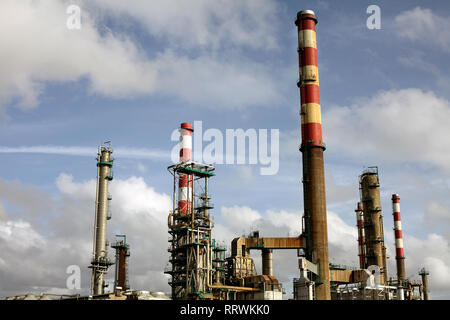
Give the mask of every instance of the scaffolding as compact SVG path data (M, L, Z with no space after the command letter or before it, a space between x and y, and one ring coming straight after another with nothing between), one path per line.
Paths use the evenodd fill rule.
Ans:
M217 244L214 240L213 245L213 252L214 256L212 262L213 260L213 267L214 271L213 278L213 283L218 284L224 284L225 282L226 268L225 263L226 261L225 256L226 250L225 246Z
M165 273L171 275L170 285L172 289L172 299L208 299L211 295L210 285L212 281L213 273L222 277L223 265L221 259L221 250L215 247L215 241L211 237L213 222L210 212L214 207L208 194L208 180L215 175L213 166L190 161L186 161L168 167L169 172L173 175L173 208L168 217L168 224L170 237L168 250L171 255L168 268L166 268ZM177 181L188 180L187 186L182 191ZM187 205L181 208L179 204L181 195L187 200ZM213 271L213 250L214 252L214 266L220 268Z

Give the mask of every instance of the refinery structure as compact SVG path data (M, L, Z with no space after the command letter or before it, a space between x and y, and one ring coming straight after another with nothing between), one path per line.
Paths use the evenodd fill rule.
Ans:
M273 273L273 250L290 249L298 256L299 277L293 279L293 300L428 300L428 272L424 269L420 270L421 281L410 281L406 275L400 209L400 195L392 194L392 215L394 223L396 272L388 270L381 203L378 167L369 167L359 175L359 200L355 205L355 221L357 225L359 266L353 268L329 263L328 233L324 167L324 153L326 147L322 137L319 79L316 36L317 17L312 10L299 11L295 21L298 35L299 77L301 134L302 175L304 214L298 218L302 223L302 228L295 237L281 237L261 236L257 230L247 236L233 239L228 253L224 245L214 238L213 203L209 190L216 178L215 166L193 161L192 146L193 127L191 123L183 122L180 127L180 145L179 162L167 168L173 180L172 207L167 218L167 228L169 236L165 274L169 275L170 298L174 300L282 300L284 289ZM109 202L112 198L107 188L113 177L112 172L113 162L111 146L107 143L99 147L97 161L97 180L93 250L90 269L92 269L90 297L60 297L67 299L136 299L152 293L131 290L128 274L128 259L130 255L130 246L126 240L126 235L118 235L111 247L115 252L115 262L109 260L106 233L107 222L111 217L109 210ZM107 289L104 278L111 266L115 264L114 287ZM257 274L253 255L256 251L260 254L263 272Z

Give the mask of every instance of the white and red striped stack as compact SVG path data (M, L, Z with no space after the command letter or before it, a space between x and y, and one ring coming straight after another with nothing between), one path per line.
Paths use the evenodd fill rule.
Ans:
M192 175L180 175L179 179L178 198L178 210L180 215L186 215L190 213L192 208ZM192 137L193 129L191 123L182 123L180 127L180 162L186 162L192 160Z
M406 279L404 260L403 238L402 233L402 229L400 211L400 198L398 194L393 194L392 197L393 212L394 222L395 244L396 248L397 273L399 281Z

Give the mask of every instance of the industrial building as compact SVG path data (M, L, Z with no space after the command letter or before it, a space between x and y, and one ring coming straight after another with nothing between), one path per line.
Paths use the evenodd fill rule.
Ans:
M282 287L273 274L273 249L296 249L298 256L299 278L293 279L294 300L399 300L428 299L427 272L421 271L422 283L410 281L406 278L400 215L399 196L395 193L392 198L395 233L397 272L396 279L389 278L383 224L378 167L370 167L359 176L360 200L355 211L357 220L359 269L333 265L329 261L326 202L323 154L326 148L322 135L316 32L317 17L312 10L299 11L295 22L298 34L299 78L297 85L300 90L301 146L303 173L303 192L304 210L302 229L297 237L285 238L261 237L257 231L246 237L235 238L231 244L231 253L229 257L218 256L217 251L221 252L212 236L213 225L207 210L213 209L208 192L208 179L214 176L214 167L192 161L192 124L182 123L180 129L180 162L168 168L173 176L173 209L169 214L168 228L171 236L169 249L171 266L164 271L171 276L172 299L266 300L282 300ZM262 274L257 275L251 250L261 250ZM419 288L419 295L414 291Z
M359 266L354 268L331 264L329 260L328 233L324 165L324 152L326 148L322 133L316 30L317 18L313 10L298 11L295 22L298 36L299 76L301 143L299 150L302 154L304 215L297 218L302 221L302 228L295 237L262 237L257 230L245 237L238 237L232 240L230 254L226 255L225 247L213 237L214 223L211 212L215 208L209 190L216 176L214 166L193 161L192 146L193 125L186 122L180 124L180 143L179 162L167 167L173 179L172 206L167 222L169 236L168 253L168 267L163 271L170 276L171 299L178 300L283 300L283 287L274 275L273 260L273 250L292 249L298 257L299 278L293 279L293 300L428 300L428 271L423 268L420 272L423 281L410 281L406 274L400 208L400 195L392 194L392 201L397 271L393 278L388 271L381 202L379 172L377 167L369 167L359 175L359 190L360 198L355 209L358 240L355 244L358 248ZM169 299L163 294L130 290L128 271L129 246L124 235L118 235L116 241L111 246L115 251L115 276L114 287L107 292L104 278L113 262L109 261L106 234L107 222L110 218L108 185L113 180L112 169L114 160L111 155L113 151L109 143L99 147L97 161L97 183L93 242L91 292L90 297L68 296L59 299ZM257 273L252 252L259 251L262 264L262 274ZM49 293L41 296L15 296L8 299L48 299Z

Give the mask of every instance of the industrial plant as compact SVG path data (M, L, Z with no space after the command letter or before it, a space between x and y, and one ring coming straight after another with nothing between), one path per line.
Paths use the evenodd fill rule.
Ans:
M272 237L253 230L248 236L234 238L229 245L229 253L219 239L214 239L214 223L211 213L215 205L209 191L217 177L213 165L193 161L192 138L194 130L191 123L184 122L179 126L180 140L179 162L167 167L173 181L172 196L172 207L167 217L167 231L169 235L167 254L168 265L164 271L169 277L170 297L155 294L155 299L191 300L282 300L284 291L281 282L274 276L273 251L290 249L298 258L298 278L292 279L293 289L293 300L429 300L428 271L424 269L420 270L421 281L408 280L405 269L406 259L403 242L400 209L400 195L392 194L392 214L394 223L396 272L388 270L380 192L380 183L378 167L369 167L357 177L360 199L355 205L355 220L358 232L358 241L354 244L358 247L359 267L351 267L330 263L329 254L324 162L325 143L322 137L322 130L316 32L317 17L312 10L304 10L297 13L295 23L298 35L299 79L297 83L300 93L301 141L299 149L302 155L303 217L297 217L303 224L295 237ZM128 265L130 246L126 240L126 235L117 235L116 241L109 246L106 237L107 222L110 218L109 202L112 198L108 191L108 185L113 179L112 169L114 161L110 144L106 143L98 148L96 201L93 239L91 291L89 297L69 296L60 299L141 299L148 298L153 293L130 290L138 284L129 284ZM114 288L106 291L105 276L114 264ZM262 272L258 275L255 265L256 256L262 260ZM108 246L115 250L115 262L108 258Z

